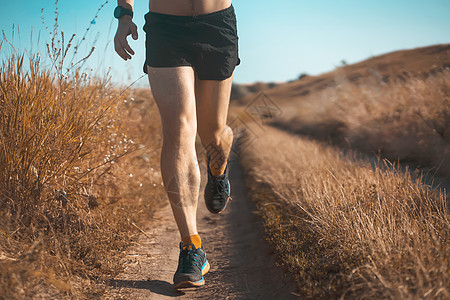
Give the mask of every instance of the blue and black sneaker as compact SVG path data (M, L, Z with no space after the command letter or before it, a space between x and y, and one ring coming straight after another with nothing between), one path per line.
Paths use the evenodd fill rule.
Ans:
M230 194L230 184L228 176L228 163L223 174L218 176L213 176L210 169L210 157L208 152L207 154L207 164L208 180L206 185L204 194L206 206L211 213L219 214L225 209L229 200L231 199Z
M202 247L197 248L192 244L183 245L182 241L180 244L180 251L178 267L174 275L173 282L174 280L174 288L177 289L183 288L194 287L204 285L205 281L203 275L209 271L210 267L209 263L206 257L206 254Z

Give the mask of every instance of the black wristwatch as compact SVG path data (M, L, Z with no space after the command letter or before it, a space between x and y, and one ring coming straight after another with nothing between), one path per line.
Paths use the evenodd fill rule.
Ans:
M129 16L133 17L133 11L129 9L127 9L121 6L117 6L114 11L114 17L118 19L125 15L129 15Z

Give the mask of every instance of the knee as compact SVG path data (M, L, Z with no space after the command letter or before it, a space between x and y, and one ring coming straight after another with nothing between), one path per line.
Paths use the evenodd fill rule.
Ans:
M164 142L177 143L184 141L195 141L196 127L195 116L192 116L183 114L177 117L169 119L163 122L163 132Z

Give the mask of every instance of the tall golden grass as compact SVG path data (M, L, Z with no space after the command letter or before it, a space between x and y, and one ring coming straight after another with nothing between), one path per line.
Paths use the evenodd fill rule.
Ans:
M385 82L375 75L371 78L367 78L364 84L355 85L348 81L343 71L336 78L337 87L329 88L320 93L312 95L304 101L300 101L292 104L280 120L274 123L293 132L332 142L343 147L356 149L368 153L379 153L392 161L398 161L412 163L416 166L423 166L431 168L431 173L437 173L450 179L450 72L448 68L440 72L424 76L403 75L401 80L391 75L391 81Z
M250 188L249 195L257 203L258 211L263 217L268 239L276 250L282 262L296 278L301 296L312 299L323 298L351 299L356 298L383 299L446 299L450 297L449 252L448 244L450 225L445 196L422 184L419 178L412 178L410 171L403 172L383 160L374 168L371 162L360 159L349 153L344 153L329 146L267 127L263 133L248 146L242 154L241 159L246 175L246 185Z
M157 115L149 91L133 91L122 94L119 90L112 88L107 79L93 78L76 69L69 76L62 73L63 65L55 70L41 69L39 54L29 57L29 69L24 68L24 57L13 52L0 66L0 291L0 295L6 299L41 297L61 297L91 298L101 293L102 287L93 283L106 279L121 270L120 253L129 243L139 218L148 215L158 202L163 192L157 167L159 159L154 152L159 150L160 143L157 132L159 128ZM154 110L156 118L142 120L141 111L151 115ZM140 117L142 122L138 125L135 120ZM134 103L134 98L141 99Z

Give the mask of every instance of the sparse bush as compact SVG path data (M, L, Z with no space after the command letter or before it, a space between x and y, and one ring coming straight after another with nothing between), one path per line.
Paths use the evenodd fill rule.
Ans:
M301 73L298 77L297 79L300 80L308 76L310 76L306 73Z

